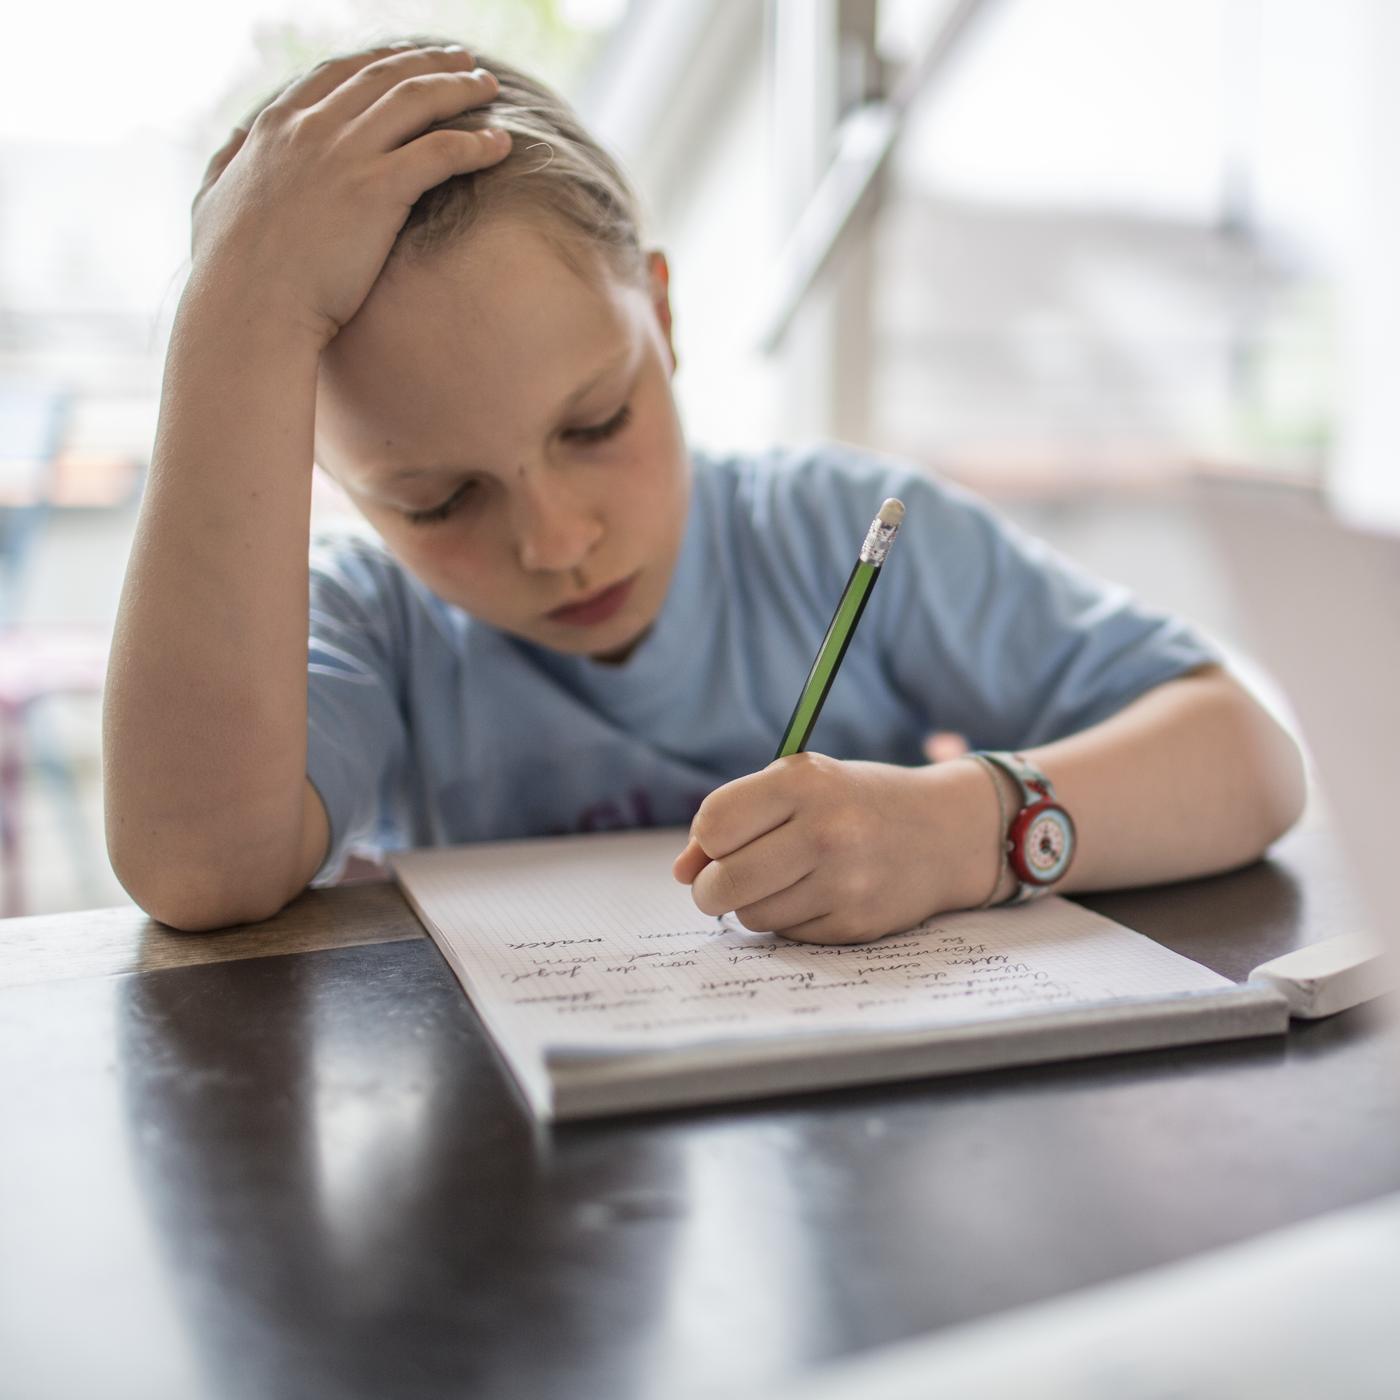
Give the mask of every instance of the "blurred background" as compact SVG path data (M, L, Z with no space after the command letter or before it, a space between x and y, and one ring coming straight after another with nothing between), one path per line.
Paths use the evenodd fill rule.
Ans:
M830 436L868 445L964 480L1060 548L1234 644L1235 620L1182 488L1198 466L1316 483L1364 521L1400 522L1394 325L1400 324L1400 200L1392 167L1400 133L1400 8L1386 0L360 0L130 0L123 6L55 0L11 7L0 65L0 898L8 915L124 902L102 850L98 719L104 658L153 434L165 338L186 271L188 206L206 160L253 100L322 56L402 33L448 34L553 80L632 172L673 269L682 409L694 442L721 448ZM341 508L325 488L318 509Z

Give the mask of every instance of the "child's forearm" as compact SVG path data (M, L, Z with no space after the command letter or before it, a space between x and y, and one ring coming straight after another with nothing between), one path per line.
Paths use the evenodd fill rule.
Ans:
M137 902L166 922L193 927L266 916L297 892L305 880L302 833L305 781L308 540L316 376L320 347L311 329L207 275L188 289L175 320L153 459L118 615L104 708L105 794L109 848L115 870Z
M321 64L275 97L212 158L193 210L194 274L176 319L153 464L119 613L105 712L107 838L115 870L139 903L166 922L198 928L268 916L301 889L320 861L326 839L325 812L305 778L308 531L317 373L322 349L356 313L381 272L409 209L429 187L504 160L512 143L499 132L429 130L435 123L492 100L500 85L462 48L392 45Z
M1216 666L1155 688L1113 716L1086 731L1027 752L1027 758L1046 773L1076 824L1078 843L1074 864L1057 890L1068 893L1166 882L1228 870L1255 860L1299 817L1305 801L1305 773L1296 743L1236 681ZM1009 779L1002 778L1009 805L1012 801ZM1009 893L1009 878L1000 893Z
M702 803L672 873L693 888L696 906L709 915L733 910L743 925L815 943L850 943L911 927L930 916L1008 897L1015 887L998 849L1020 796L1009 778L966 759L915 767L832 759L816 753L797 753L719 788ZM1077 825L1079 855L1057 890L1071 892L1183 879L1227 869L1255 859L1296 820L1304 800L1302 764L1295 743L1234 680L1215 666L1152 689L1111 718L1081 733L1026 753L1046 773Z

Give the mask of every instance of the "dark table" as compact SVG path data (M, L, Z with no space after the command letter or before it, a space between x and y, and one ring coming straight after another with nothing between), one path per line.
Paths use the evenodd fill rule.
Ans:
M1098 1283L1400 1189L1399 1044L1374 1007L1294 1029L1290 1036L799 1097L749 1105L539 1129L530 1120L448 969L391 886L309 893L267 925L215 935L174 935L128 910L0 922L0 1394L19 1397L608 1397L713 1395L793 1378L824 1361ZM1304 832L1284 842L1272 860L1225 877L1083 901L1228 975L1353 923L1355 910L1324 835Z

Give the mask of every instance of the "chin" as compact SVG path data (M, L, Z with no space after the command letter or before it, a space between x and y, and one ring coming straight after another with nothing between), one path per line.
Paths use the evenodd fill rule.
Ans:
M590 650L586 653L594 660L602 663L619 664L626 661L651 628L649 623L621 644L599 650Z

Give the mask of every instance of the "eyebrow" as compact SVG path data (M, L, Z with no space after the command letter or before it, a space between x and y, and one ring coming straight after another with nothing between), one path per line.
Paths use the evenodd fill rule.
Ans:
M627 365L633 357L633 347L629 345L624 347L588 380L568 395L560 407L559 414L561 418L589 396L598 386ZM431 477L460 475L462 469L459 465L445 464L436 466L403 468L389 474L388 480L394 483Z

